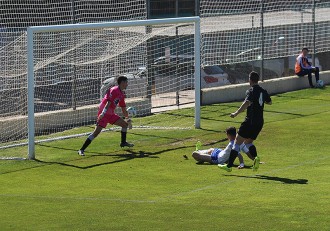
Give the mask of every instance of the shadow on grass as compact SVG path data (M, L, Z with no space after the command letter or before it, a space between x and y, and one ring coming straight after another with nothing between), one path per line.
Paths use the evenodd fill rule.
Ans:
M264 110L264 112L272 113L277 114L289 115L296 116L296 118L300 117L309 116L307 115L306 115L298 113L285 112L281 111L268 110Z
M306 179L292 179L279 177L273 176L260 175L250 176L231 175L230 175L225 175L228 176L244 178L258 179L263 180L276 181L281 182L285 184L308 184L308 180Z
M140 158L159 158L159 155L163 154L167 152L176 151L192 147L192 152L195 147L194 145L188 146L175 147L153 152L148 152L140 150L136 151L129 149L124 150L127 153L105 153L89 152L85 152L86 156L82 157L78 156L76 149L60 147L50 145L42 144L37 144L40 146L61 150L71 151L75 154L71 154L76 157L69 160L61 161L50 161L52 160L47 161L39 159L35 159L35 163L39 163L42 165L32 166L28 167L14 170L10 170L5 172L1 172L0 175L16 172L37 168L49 165L57 165L79 169L89 169L101 166L107 165L114 164L135 159ZM101 162L84 166L76 164L72 164L72 162L77 161L84 161L84 163L89 163L84 160L92 159L99 157L109 157L113 158L109 161ZM220 140L213 142L207 143L204 145L213 145L219 142L223 142L225 140Z
M113 153L105 153L89 152L85 152L86 156L82 157L77 155L77 149L74 148L60 147L54 145L44 144L36 144L39 146L66 151L72 151L72 158L65 160L61 161L55 160L54 161L50 160L34 159L35 163L41 164L8 171L0 172L0 175L12 173L32 169L38 168L50 165L57 165L79 169L88 169L100 166L119 163L122 162L139 158L159 158L159 155L163 154L167 152L176 151L184 149L191 148L191 152L186 153L190 156L192 152L195 148L195 145L175 147L153 152L148 152L141 150L134 151L134 149L124 149L123 152L118 153L118 150ZM84 160L86 160L95 158L99 157L108 157L113 158L109 161L101 162L95 164L91 164L86 166L81 166L89 162ZM215 141L209 142L202 145L208 146L212 146L223 142L228 140L226 138ZM159 136L161 138L171 139L172 142L168 143L170 144L180 141L184 141L191 138L183 139L179 139L171 137ZM71 164L76 161L83 161L83 164ZM136 134L134 135L147 136L152 136L147 134ZM95 161L94 159L90 161Z
M326 102L327 100L329 103L330 99L326 99L310 98L314 95L311 95L311 97L309 97L295 96L284 94L279 94L275 96L283 99L288 99L288 101L293 100L300 100L304 99L305 100L322 101ZM315 93L316 92L312 90L316 90L322 91L326 89L327 88L316 88L314 89L309 89L311 90ZM318 93L317 91L316 93Z
M100 166L118 163L138 158L159 158L156 153L149 153L142 151L134 151L130 149L126 149L125 152L127 153L105 153L89 152L85 152L86 156L82 157L81 157L77 155L77 151L76 149L72 149L41 144L38 144L38 145L51 148L62 150L66 150L73 151L73 153L79 157L77 158L66 161L45 161L38 159L34 161L48 165L50 165L55 164L67 167L70 167L80 169L88 169ZM71 164L67 162L78 161L82 161L90 159L97 158L98 157L112 157L111 161L102 162L85 166L81 166L76 164Z
M308 114L302 115L304 114L289 113L285 112L271 111L267 111L265 110L264 112L280 114L287 115L291 115L294 117L279 119L273 120L265 122L264 124L268 124L281 121L296 120L294 119L300 118L311 117L316 115L320 115L321 113L325 113L329 111L330 110L324 110L320 112L310 113L312 114Z

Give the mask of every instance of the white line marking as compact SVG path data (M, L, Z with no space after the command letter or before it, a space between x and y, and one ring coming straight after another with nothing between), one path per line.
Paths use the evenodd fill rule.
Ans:
M116 201L126 203L124 202L131 203L154 203L157 201L153 200L133 200L116 198L112 198L92 197L83 197L57 196L59 197L53 196L55 197L49 196L43 196L39 195L34 196L21 194L15 194L11 195L7 194L0 194L0 197L7 197L18 198L41 199L60 200L72 200L99 201Z

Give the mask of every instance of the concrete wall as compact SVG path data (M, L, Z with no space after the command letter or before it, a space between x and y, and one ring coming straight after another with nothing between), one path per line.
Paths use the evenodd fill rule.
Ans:
M84 125L93 123L96 119L98 108L98 104L81 107L79 107L75 110L69 109L60 110L56 111L39 113L35 113L35 130L36 134L58 131L66 130L65 128ZM0 135L1 133L0 141L5 141L21 139L27 137L27 126L28 116L15 116L13 117L9 117L0 120ZM145 98L146 99L127 99L126 102L127 107L133 106L137 109L138 115L146 115L151 114L151 105L149 99ZM121 115L121 109L118 109L119 115Z
M233 85L217 87L214 88L202 89L201 95L201 99L202 105L206 105L218 103L237 101L242 101L245 97L246 90L250 89L248 83L243 84ZM286 77L268 80L264 81L259 84L266 89L270 95L281 93L293 91L306 88L309 88L309 85L307 76L303 77L292 76L290 77ZM321 73L320 74L320 79L323 80L325 84L330 84L330 71L326 71ZM315 78L313 75L313 81L315 84Z
M91 106L80 107L75 110L70 109L54 111L55 112L35 113L36 127L36 133L47 132L48 130L54 131L55 127L59 131L66 127L77 126L95 121L98 105L89 105ZM226 102L239 101L244 100L246 91L249 87L249 83L244 84L230 85L206 89L202 89L202 105ZM287 77L269 80L260 83L270 94L274 94L298 90L309 87L308 81L307 77L299 77L293 76L291 77ZM27 130L25 130L27 123L27 116L16 116L12 118L10 117L0 120L0 130L1 138L8 140L13 140L20 136L22 138L27 136ZM146 115L151 113L151 105L149 99L127 99L127 106L133 106L137 108L138 115ZM326 84L330 84L330 71L320 73L320 77ZM313 80L315 83L315 79L313 76Z

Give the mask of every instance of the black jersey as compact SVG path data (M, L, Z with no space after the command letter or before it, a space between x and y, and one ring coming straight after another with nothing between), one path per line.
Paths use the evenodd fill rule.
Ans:
M271 99L267 91L260 86L258 85L254 85L246 92L246 96L245 100L249 101L251 103L249 107L247 109L247 113L245 121L249 122L252 124L263 124L264 118L263 120L263 115L264 103L267 102L267 103L271 102Z

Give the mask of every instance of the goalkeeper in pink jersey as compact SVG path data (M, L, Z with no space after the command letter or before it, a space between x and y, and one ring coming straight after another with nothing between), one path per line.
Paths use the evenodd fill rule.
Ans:
M102 130L102 129L106 127L108 123L117 125L122 127L121 132L121 140L120 147L133 147L134 145L126 141L127 130L129 126L130 120L126 108L125 99L125 95L124 90L128 87L128 82L127 77L123 76L119 76L117 80L118 85L111 88L107 91L100 104L98 114L97 122L94 131L90 134L81 148L78 152L79 155L84 156L84 150L88 147L92 140L96 138ZM121 108L122 112L126 119L125 120L116 114L115 110L118 104Z

